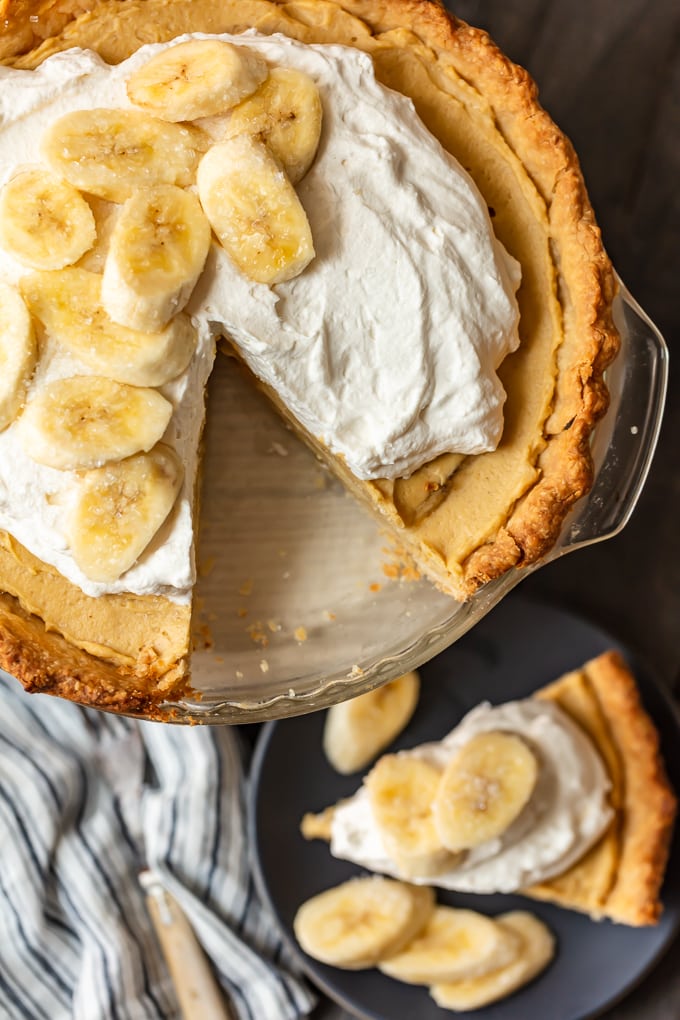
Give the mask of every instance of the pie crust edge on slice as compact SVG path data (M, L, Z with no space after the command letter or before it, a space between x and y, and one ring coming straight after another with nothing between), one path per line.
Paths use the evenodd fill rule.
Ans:
M584 859L559 878L528 890L528 894L580 909L594 917L605 917L629 925L656 924L663 910L659 896L669 851L677 804L661 758L657 730L642 704L634 677L619 652L609 651L585 664L581 670L567 675L539 692L539 696L553 700L571 714L590 734L608 767L613 784L611 798L618 816L613 827ZM614 843L613 870L603 885L601 862L595 858L608 843ZM581 685L586 695L581 711L574 710L569 698ZM618 765L612 769L612 757L618 757Z
M493 209L496 233L523 264L524 281L520 293L522 345L499 370L508 391L505 433L498 451L449 469L446 456L416 472L409 485L384 481L361 483L313 437L299 433L342 479L347 487L392 525L400 547L443 589L462 599L507 570L534 562L553 546L568 510L592 485L591 431L609 403L603 373L619 347L610 315L615 283L572 146L538 104L537 89L526 72L512 64L484 33L452 18L435 0L344 0L340 3L312 0L285 4L263 0L192 0L104 0L73 22L82 8L56 0L27 28L28 8L20 3L7 5L8 28L0 40L0 58L16 67L34 67L49 54L76 44L97 49L106 61L117 62L143 42L170 39L186 31L280 31L307 42L343 42L371 52L379 80L410 95L427 127L466 165ZM187 687L190 609L156 596L104 596L92 600L32 556L10 536L0 532L0 585L7 593L0 604L0 662L28 688L123 711L150 711L154 704L180 695ZM36 33L61 33L39 44ZM43 612L45 604L56 608L61 617ZM285 416L275 394L268 394Z
M634 677L622 656L611 649L534 693L534 697L554 701L586 731L600 753L612 782L610 801L616 815L601 839L576 863L556 878L519 891L524 895L585 913L597 920L605 918L631 926L656 925L664 909L660 897L678 803L667 776L660 750L658 733L642 703ZM330 841L333 813L337 804L303 818L300 829L305 838Z

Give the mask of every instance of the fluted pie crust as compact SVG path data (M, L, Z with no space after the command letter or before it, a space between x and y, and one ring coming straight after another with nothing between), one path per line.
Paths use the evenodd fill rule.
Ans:
M508 394L503 439L495 452L472 458L443 455L407 480L360 482L314 438L298 431L358 498L367 503L396 535L399 547L443 590L463 600L488 581L538 560L554 545L568 510L592 485L590 434L609 401L602 374L619 347L610 311L616 286L572 146L538 104L537 91L527 73L510 62L483 32L456 20L433 0L150 0L57 0L36 5L22 0L0 0L7 28L0 35L0 60L18 68L33 68L49 55L72 46L95 49L107 62L118 63L143 43L169 40L187 31L282 33L307 43L346 43L371 54L379 81L410 96L425 124L470 172L489 205L498 237L522 265L520 348L502 364L500 374ZM191 610L160 597L106 596L93 600L29 554L12 537L0 532L0 588L7 593L0 603L0 662L30 690L40 690L104 707L146 711L157 702L180 694L187 683Z
M559 877L525 890L528 895L587 913L595 919L606 917L617 922L635 926L656 924L663 910L660 897L677 805L675 796L665 771L656 728L642 705L633 674L620 654L610 650L539 691L536 696L555 701L586 731L602 756L612 784L610 800L615 812L614 821L600 841L578 862Z

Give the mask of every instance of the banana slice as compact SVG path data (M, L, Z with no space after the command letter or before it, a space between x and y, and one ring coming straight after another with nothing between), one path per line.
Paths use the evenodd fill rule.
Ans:
M75 263L94 245L96 237L95 219L88 204L73 185L42 168L22 170L9 180L0 193L0 245L22 264L30 268L46 270L56 270Z
M312 237L306 214L292 185L264 144L246 133L213 146L201 160L197 173L198 190L202 206L220 242L236 265L245 275L259 283L274 284L289 280L301 273L315 255Z
M76 470L94 468L112 461L122 460L138 452L150 450L165 432L173 411L172 404L154 389L134 387L99 376L76 376L52 381L27 403L18 425L21 442L26 453L36 462L61 470Z
M267 79L254 94L235 107L225 118L222 130L222 138L231 138L243 132L260 137L281 164L294 185L308 172L316 154L321 134L323 111L319 90L313 79L306 74L293 68L274 67Z
M164 330L157 333L133 330L113 322L106 313L101 302L101 277L82 268L68 268L60 271L35 273L22 278L20 286L29 309L51 338L85 365L117 381L139 386L161 386L173 379L188 366L196 346L197 334L188 316L180 314L173 318Z
M266 60L251 49L216 40L191 40L176 45L158 54L129 76L126 85L128 97L133 104L167 121L184 121L218 114L235 105L256 90L267 77L269 70Z
M515 959L499 969L478 977L447 983L436 983L429 991L440 1008L463 1012L481 1008L509 995L530 981L546 968L555 955L555 940L548 928L537 918L528 912L515 911L497 917L498 925L514 933L521 941L519 952Z
M102 274L114 227L122 206L94 195L88 195L88 204L93 214L96 228L96 236L95 243L76 263L77 268L85 269L93 273Z
M137 110L105 109L74 110L55 121L43 135L41 152L51 169L79 189L115 202L122 202L142 188L163 184L188 185L193 182L195 170L203 148L203 133L191 127L168 123Z
M515 735L499 732L486 732L474 736L453 757L444 771L433 805L433 812L437 831L444 845L453 852L471 848L501 835L518 816L528 801L534 788L538 773L538 764L535 756L525 742Z
M441 779L441 772L432 765L418 758L406 755L388 754L379 760L364 780L372 814L386 852L404 877L424 877L437 874L444 866L452 863L452 856L443 845L434 823L432 803Z
M413 939L427 921L434 908L434 896L431 889L424 887L417 888L386 878L371 876L353 879L314 896L300 907L294 919L294 931L300 945L307 954L324 963L348 969L361 969L374 966L380 959L397 951Z
M172 317L185 306L205 264L211 241L211 228L195 195L174 185L161 185L137 193L124 204L113 230L103 275L101 293L103 306L113 321L133 329L153 332L163 329Z
M172 510L183 481L183 469L175 451L163 444L158 444L154 449L85 473L79 480L79 491L67 527L67 539L74 559L85 575L93 581L105 583L115 581L134 564L150 543Z
M475 911L437 905L421 932L398 953L383 959L378 965L380 970L391 977L412 984L428 984L474 978L506 966L516 959L522 943L514 931Z
M19 292L11 286L0 282L0 432L13 422L20 410L25 397L26 387L37 361L37 346L29 312Z
M420 686L419 675L415 672L410 672L372 691L331 707L326 713L323 736L323 748L328 760L339 773L346 775L362 769L382 751L403 729L410 719L417 704Z

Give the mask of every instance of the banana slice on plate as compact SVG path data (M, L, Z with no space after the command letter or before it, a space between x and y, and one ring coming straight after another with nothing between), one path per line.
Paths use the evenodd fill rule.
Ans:
M420 687L419 675L414 670L372 691L331 707L326 713L323 736L323 748L328 760L339 773L346 775L362 769L380 753L407 725L417 705Z
M26 393L26 387L37 361L37 346L30 314L20 293L13 287L0 281L0 432L12 423L21 409Z
M156 55L129 76L126 85L128 97L133 104L167 121L185 121L218 114L235 105L256 90L267 77L269 70L266 60L248 47L238 46L219 40L191 40L176 45Z
M67 539L74 558L83 573L93 581L106 583L115 581L133 565L148 546L172 510L183 481L183 468L175 452L164 444L158 444L154 449L85 473L79 478L77 498L67 525Z
M72 267L59 271L28 274L20 283L21 292L31 312L44 328L48 336L85 365L120 382L138 386L161 386L173 379L187 367L196 348L197 335L189 317L180 312L164 329L154 333L131 329L113 322L104 309L101 300L102 276L84 269Z
M307 954L324 963L348 969L360 969L372 967L381 959L398 951L422 929L434 908L434 895L430 888L411 886L394 880L376 876L353 879L325 891L306 901L298 910L294 920L294 931L299 944Z
M475 911L437 905L421 932L400 952L382 960L378 965L381 971L391 977L408 983L430 985L435 983L474 978L506 966L516 959L522 942L514 931Z
M267 79L254 94L240 103L221 122L200 124L205 130L222 138L230 138L242 133L259 136L282 166L293 184L298 183L308 171L315 157L321 136L323 109L318 87L310 76L294 68L274 67Z
M96 237L95 219L89 205L77 189L66 181L41 168L30 168L19 172L7 182L0 193L0 245L18 261L29 268L45 270L56 270L75 263L94 245Z
M433 804L433 812L437 831L444 845L454 852L472 848L500 836L518 816L529 800L538 776L538 764L535 755L524 741L516 735L500 732L484 732L476 735L454 754L443 773Z
M197 170L197 184L201 204L221 244L237 267L248 277L257 282L271 285L289 280L301 273L315 255L310 226L304 209L291 183L265 145L246 133L214 145L203 157Z
M76 188L115 202L123 202L141 188L164 184L188 185L193 182L197 163L209 140L199 130L185 125L168 123L139 110L102 108L77 110L58 118L47 130L42 139L42 154L53 172L63 177Z
M104 308L113 322L138 330L156 332L163 329L174 315L184 308L205 264L211 241L211 228L195 195L174 185L161 185L137 193L124 204L113 230L102 279L101 296Z
M429 992L441 1008L462 1012L481 1008L509 995L533 979L547 967L555 953L555 939L547 926L532 914L522 911L515 911L500 916L496 919L500 928L504 927L520 939L519 951L515 958L504 966L478 977L450 982L433 984Z
M28 402L18 423L19 436L25 452L38 463L61 470L78 470L98 467L109 462L122 460L140 451L148 451L156 444L166 430L173 412L172 404L154 389L135 387L98 376L75 376L49 382Z
M404 877L424 877L437 874L442 868L452 863L452 855L444 846L435 825L432 804L441 779L441 771L427 762L409 755L389 754L382 757L365 778L364 785L367 791L371 812L386 852Z

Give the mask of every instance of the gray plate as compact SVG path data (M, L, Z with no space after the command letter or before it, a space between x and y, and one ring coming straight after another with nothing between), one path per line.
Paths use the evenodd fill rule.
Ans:
M298 823L306 811L320 809L355 791L360 778L338 776L326 761L321 744L324 716L323 712L266 725L259 739L253 763L249 818L256 879L260 894L273 910L282 932L311 980L344 1008L367 1020L439 1020L454 1015L437 1007L425 988L398 983L375 970L353 972L327 967L302 954L292 934L292 922L298 906L309 897L362 871L330 856L326 844L302 840ZM392 747L406 748L441 737L471 708L484 699L496 703L530 695L538 688L610 647L620 649L632 663L632 656L609 635L578 616L515 596L508 598L458 642L420 669L423 681L420 702L411 722ZM546 922L558 938L558 953L551 966L535 981L512 996L485 1009L458 1015L487 1020L585 1020L600 1015L639 983L671 943L680 924L680 840L676 832L663 893L665 909L661 922L655 928L637 929L592 920L573 912L518 896L461 894L438 890L438 901L492 914L527 907ZM639 664L633 664L643 701L659 730L668 772L676 790L680 790L680 721L671 699Z

